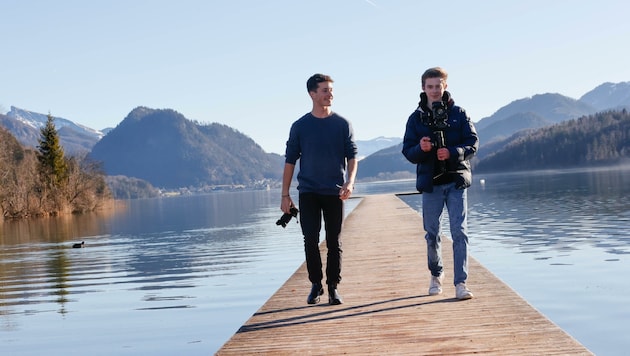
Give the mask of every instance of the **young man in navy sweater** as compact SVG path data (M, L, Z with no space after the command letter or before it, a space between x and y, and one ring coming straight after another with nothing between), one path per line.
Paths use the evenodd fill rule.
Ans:
M307 298L307 304L317 304L324 292L322 265L319 247L322 215L324 220L327 249L326 280L330 305L337 305L343 302L337 288L341 278L342 253L340 235L343 218L343 201L349 198L352 193L357 169L357 147L354 140L352 127L349 121L332 111L331 107L333 98L333 80L328 75L316 74L307 79L307 90L312 100L312 110L292 124L286 148L282 188L281 210L288 214L294 203L290 195L290 186L297 161L300 160L297 178L298 182L300 223L304 238L305 254L309 280L312 284L311 291Z

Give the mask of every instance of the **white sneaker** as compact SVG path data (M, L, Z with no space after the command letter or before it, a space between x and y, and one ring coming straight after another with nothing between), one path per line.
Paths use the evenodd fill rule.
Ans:
M444 273L443 273L438 277L431 275L430 285L428 293L433 296L434 295L438 295L442 293L442 281L444 277Z
M460 300L464 300L473 298L473 295L471 291L467 288L466 284L462 282L456 285L456 298Z

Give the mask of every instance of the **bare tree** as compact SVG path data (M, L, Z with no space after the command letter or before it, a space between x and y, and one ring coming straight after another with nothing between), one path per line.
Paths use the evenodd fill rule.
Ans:
M72 157L67 161L68 173L68 178L66 186L66 196L73 212L77 213L96 210L104 200L110 198L110 194L105 181L102 165L98 162L89 159L85 156L80 157Z

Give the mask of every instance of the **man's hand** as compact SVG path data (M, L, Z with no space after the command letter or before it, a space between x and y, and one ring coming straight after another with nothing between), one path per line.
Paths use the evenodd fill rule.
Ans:
M343 186L336 185L339 189L340 188L339 192L339 196L341 200L345 200L349 198L351 196L354 186L352 183L345 182Z
M446 149L445 147L443 148L439 148L437 151L437 156L438 160L443 161L448 160L450 157L450 152L447 147Z
M281 211L286 214L290 214L291 207L294 207L294 204L290 196L288 195L283 195L281 199Z
M430 152L432 149L433 148L430 137L426 136L424 137L422 137L420 141L420 147L422 151L426 152Z

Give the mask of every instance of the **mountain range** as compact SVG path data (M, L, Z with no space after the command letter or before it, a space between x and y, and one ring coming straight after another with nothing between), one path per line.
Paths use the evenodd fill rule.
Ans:
M544 128L570 120L604 111L630 109L630 82L612 83L607 82L600 85L585 94L578 100L556 93L539 94L532 97L516 100L502 107L492 115L482 119L475 123L480 140L480 146L475 161L481 161L530 134L532 130ZM357 179L405 178L415 176L415 166L409 163L401 154L402 142L371 155L361 161L360 168L357 173Z
M186 119L182 114L170 109L152 109L138 106L121 123L95 144L89 155L92 159L103 162L107 175L123 175L148 181L155 186L168 188L216 186L221 185L238 185L267 184L267 181L279 181L281 177L284 159L281 155L267 153L256 143L252 139L228 126L216 123L202 124Z
M547 93L517 100L501 108L492 115L478 121L475 125L479 135L485 143L506 138L520 130L544 127L564 121L606 110L618 110L630 107L630 82L612 83L606 82L585 94L578 100L567 97L560 94Z
M10 110L6 115L0 115L0 125L8 129L18 140L22 144L29 147L37 147L40 134L40 129L46 125L48 115L25 110L12 106ZM110 129L105 129L101 131L76 123L68 119L60 117L55 117L55 124L60 140L65 152L70 155L76 155L88 153L91 149Z
M249 137L228 126L216 123L202 124L189 120L174 110L139 107L132 110L124 120L113 129L96 130L63 118L55 117L55 123L65 152L70 155L89 153L91 157L103 162L107 175L120 175L146 180L155 186L169 188L211 185L240 185L267 184L282 178L283 156L267 153ZM508 141L533 129L544 127L602 111L630 108L630 82L603 83L576 100L560 94L548 93L516 100L502 107L493 114L475 123L481 142L477 160L481 160L504 147ZM403 138L381 137L371 140L357 142L361 160L358 179L373 179L399 173L412 174L415 168L402 157L400 146ZM0 115L0 124L9 130L23 145L36 147L40 128L45 124L47 115L13 107L6 115Z

